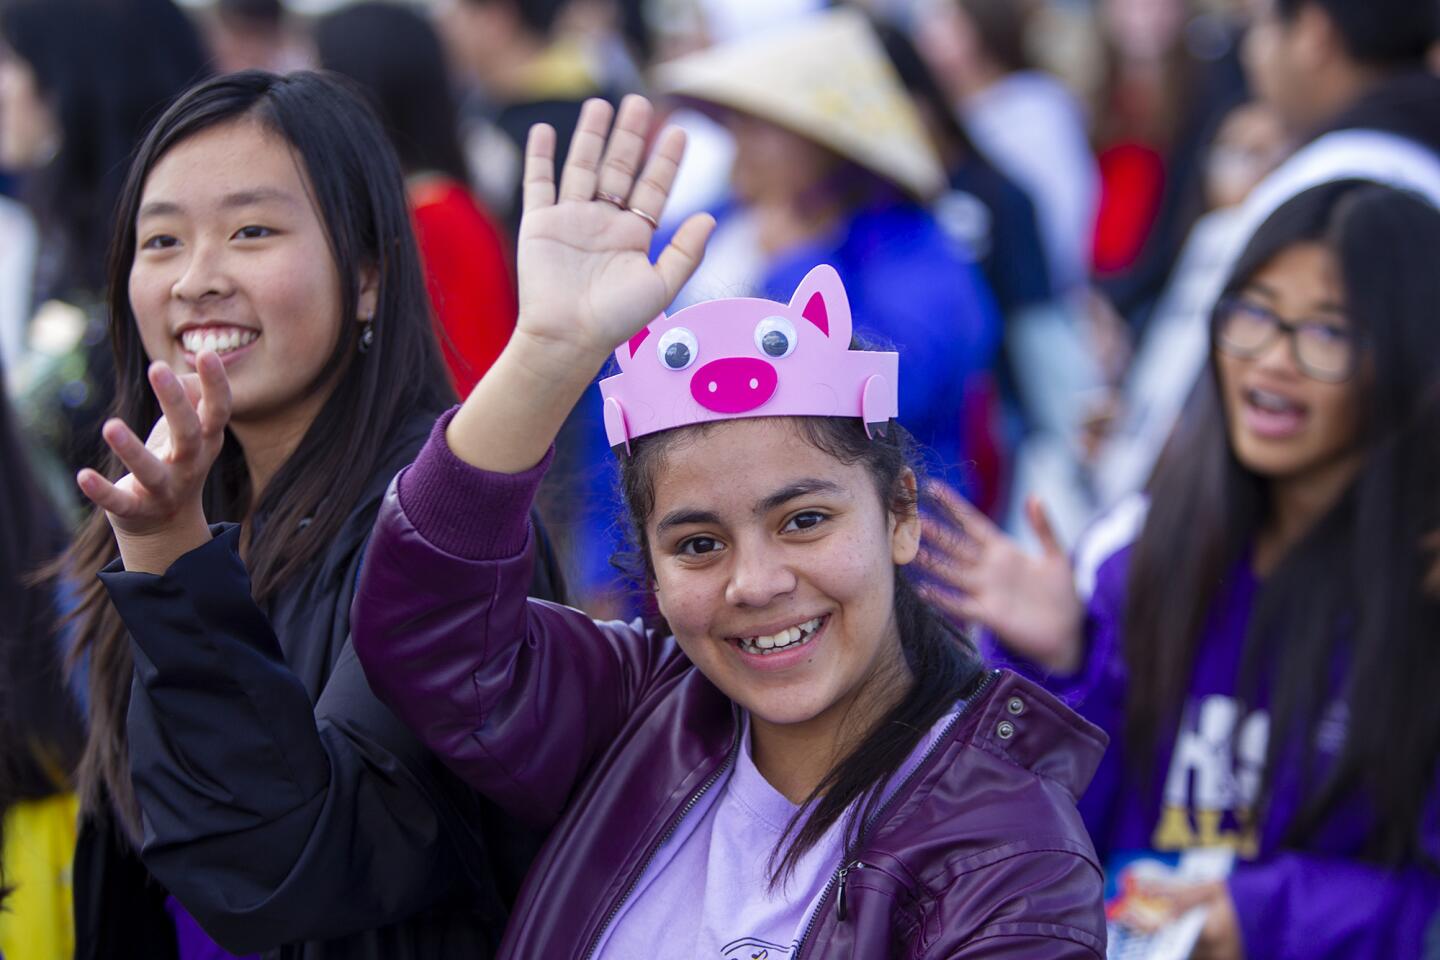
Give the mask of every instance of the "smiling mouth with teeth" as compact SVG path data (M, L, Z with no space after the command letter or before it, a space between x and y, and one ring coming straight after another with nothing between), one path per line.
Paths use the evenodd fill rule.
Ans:
M201 351L210 350L222 355L253 343L260 336L257 331L231 327L226 328L198 328L184 331L179 338L184 349L189 353L198 355Z
M735 638L737 645L746 653L757 655L768 655L782 650L804 645L817 632L827 619L828 616L817 617L769 636L745 637Z

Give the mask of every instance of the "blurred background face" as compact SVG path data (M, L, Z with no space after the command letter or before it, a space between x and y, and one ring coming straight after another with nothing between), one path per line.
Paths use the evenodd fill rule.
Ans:
M1135 61L1157 61L1163 58L1177 41L1187 16L1187 0L1102 0L1101 15L1106 34L1122 58Z
M1307 94L1308 85L1313 82L1310 72L1313 65L1306 53L1314 44L1313 32L1319 13L1305 8L1289 23L1281 18L1273 0L1253 0L1254 19L1243 41L1242 61L1247 81L1256 98L1274 110L1290 135L1303 134L1316 121Z
M1296 362L1292 337L1278 334L1257 356L1240 358L1217 346L1215 354L1232 448L1242 466L1270 479L1303 479L1349 461L1358 445L1359 373L1340 383L1323 382L1302 372ZM1238 299L1262 307L1290 322L1311 321L1349 331L1338 262L1328 247L1315 243L1301 243L1283 250L1259 270L1239 292Z
M32 67L7 47L0 45L0 169L17 172L34 169L42 165L54 154L59 144L59 128L53 112L40 90Z
M739 113L726 115L725 125L735 139L736 153L732 174L732 186L737 197L744 203L754 205L776 204L785 205L808 195L813 196L821 189L840 163L829 151L807 139L773 124Z
M917 9L913 38L917 48L947 95L956 98L979 82L983 52L980 36L974 23L956 0L922 0Z
M1289 141L1279 115L1265 104L1256 102L1235 107L1225 118L1210 149L1205 165L1205 189L1207 201L1212 210L1236 206L1243 202L1256 185L1284 159L1289 149Z
M446 46L451 60L459 69L482 84L487 84L493 73L492 64L504 46L511 42L515 34L514 19L501 2L478 0L439 0L432 8L437 30Z

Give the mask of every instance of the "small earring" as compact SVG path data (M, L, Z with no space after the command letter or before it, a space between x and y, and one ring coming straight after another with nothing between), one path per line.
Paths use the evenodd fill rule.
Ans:
M359 339L358 349L361 354L367 353L373 344L374 340L374 319L372 315L364 321Z

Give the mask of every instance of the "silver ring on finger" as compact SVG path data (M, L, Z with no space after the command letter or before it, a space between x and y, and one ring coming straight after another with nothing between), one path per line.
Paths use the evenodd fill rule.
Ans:
M658 230L659 224L657 218L645 211L636 207L630 206L625 207L625 209L639 217L647 223L652 230Z
M623 210L627 209L627 202L625 198L609 192L596 190L595 199L608 203L619 209Z

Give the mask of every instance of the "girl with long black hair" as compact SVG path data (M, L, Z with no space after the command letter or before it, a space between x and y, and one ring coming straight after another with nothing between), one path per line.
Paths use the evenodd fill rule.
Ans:
M1440 583L1440 327L1434 310L1440 301L1440 212L1416 195L1353 179L1311 188L1280 207L1253 236L1214 311L1209 366L1143 497L1121 505L1081 540L1073 570L1033 501L1029 509L1046 551L1029 557L967 504L948 496L950 528L923 562L938 582L929 595L959 617L980 623L1112 735L1112 748L1082 806L1098 849L1109 855L1225 846L1239 856L1226 882L1159 890L1173 914L1200 903L1210 907L1197 957L1389 957L1415 954L1440 903L1437 766L1440 749Z
M251 71L220 77L189 90L157 122L139 149L122 192L111 259L109 306L120 392L103 434L113 453L105 471L82 470L78 485L99 506L62 567L83 591L75 624L90 673L91 728L80 779L99 849L143 843L144 866L225 948L289 957L485 957L504 926L503 863L523 869L523 851L510 861L487 845L487 831L509 845L515 832L484 809L371 695L348 644L350 599L379 500L392 474L414 456L437 412L453 400L436 344L398 164L378 122L346 82L318 73L277 76ZM188 538L210 540L209 521L230 522L217 536L241 552L245 565L219 568L199 556L149 567L156 537L134 510L135 483L153 464L196 444L211 458L195 480L205 491L181 517ZM176 923L155 919L155 884L123 883L81 857L76 876L97 943L135 943L134 956L175 955L208 956L190 915L169 902ZM243 643L204 639L211 620L254 627ZM163 574L97 573L123 554L127 569ZM185 397L206 390L198 422ZM130 426L153 430L143 443Z

